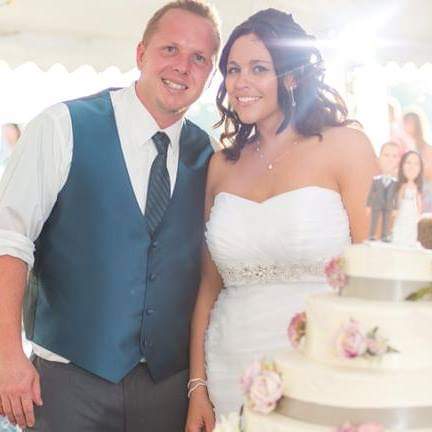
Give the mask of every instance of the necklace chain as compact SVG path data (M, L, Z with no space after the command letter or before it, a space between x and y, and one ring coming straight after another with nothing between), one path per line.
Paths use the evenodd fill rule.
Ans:
M259 158L263 161L266 166L267 170L272 171L274 167L274 165L280 161L290 150L290 148L289 148L281 154L280 155L275 157L273 160L269 160L265 155L260 145L261 144L258 140L255 147ZM293 145L298 144L298 139L291 144Z

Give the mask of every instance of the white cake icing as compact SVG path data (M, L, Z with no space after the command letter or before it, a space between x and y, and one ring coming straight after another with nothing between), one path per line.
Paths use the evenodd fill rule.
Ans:
M406 371L387 371L368 369L355 369L343 367L333 367L321 364L306 358L300 352L285 353L275 359L276 367L282 375L284 386L284 394L291 398L325 405L354 408L379 407L403 407L432 406L432 368Z
M259 414L248 409L245 409L244 420L245 430L248 432L335 432L335 428L331 427L323 426L302 422L274 413L267 415ZM431 428L423 429L405 429L404 432L432 432ZM396 430L386 429L386 432L397 432Z
M395 280L410 281L432 281L432 252L425 249L417 248L407 248L397 247L391 244L375 243L367 243L352 245L348 247L344 254L344 270L347 275L351 277L357 277Z
M342 297L332 294L324 294L310 297L307 302L307 334L305 344L305 355L316 362L351 368L388 369L409 369L432 368L432 304L428 302L391 302L373 301ZM366 334L376 326L380 335L388 340L389 344L400 352L386 354L381 357L367 358L345 358L338 354L336 347L336 338L342 326L351 319L355 319Z

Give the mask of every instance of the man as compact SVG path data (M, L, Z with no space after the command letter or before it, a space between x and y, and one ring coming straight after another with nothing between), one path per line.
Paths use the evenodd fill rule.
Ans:
M390 242L391 220L392 212L396 209L397 203L397 179L393 176L397 173L400 157L400 148L398 144L393 142L386 142L381 149L379 159L382 174L374 177L367 201L368 210L371 218L370 221L369 240L375 240L378 223L380 216L382 225L381 234L381 240L385 242Z
M129 88L109 91L51 107L28 125L0 188L0 380L1 413L26 430L50 432L102 431L106 432L183 431L186 415L189 323L199 282L205 181L208 161L213 151L208 135L183 118L185 111L200 96L213 69L220 41L217 22L211 8L197 0L179 0L167 4L152 17L137 50L137 63L141 72L139 80ZM26 334L33 344L33 364L25 357L21 343L21 310L23 303ZM32 267L29 284L25 292L27 269Z
M1 131L1 141L2 147L0 151L0 179L13 151L18 140L21 134L21 132L18 125L14 123L7 123L2 126Z
M6 155L9 156L12 152L16 144L20 137L21 133L19 126L15 123L7 123L3 125L1 130L2 134L2 141Z

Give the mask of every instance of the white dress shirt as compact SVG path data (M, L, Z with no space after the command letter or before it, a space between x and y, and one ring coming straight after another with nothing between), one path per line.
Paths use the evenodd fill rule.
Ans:
M34 242L38 237L55 204L58 194L67 180L72 159L73 141L71 119L66 104L60 103L46 110L29 123L15 149L0 182L0 255L10 255L25 261L31 269L34 262ZM133 189L140 208L144 215L149 176L152 164L158 152L151 138L160 129L156 122L137 97L134 84L127 88L110 92L122 150ZM172 194L176 182L179 154L179 142L183 119L163 131L171 138L167 154L167 168L169 174ZM66 362L67 360L33 343L34 354L48 360Z

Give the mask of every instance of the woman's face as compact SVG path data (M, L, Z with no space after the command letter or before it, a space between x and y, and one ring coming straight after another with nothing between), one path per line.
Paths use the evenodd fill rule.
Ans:
M258 124L273 118L280 123L282 115L278 102L278 81L271 56L264 44L255 34L249 34L240 37L235 41L229 53L227 67L227 74L225 78L225 84L230 104L239 117L242 123L249 124Z
M421 166L419 156L416 154L410 154L405 161L403 167L403 173L407 180L410 181L415 181L418 176L420 172Z

